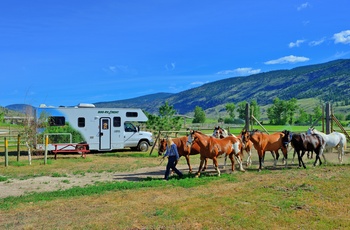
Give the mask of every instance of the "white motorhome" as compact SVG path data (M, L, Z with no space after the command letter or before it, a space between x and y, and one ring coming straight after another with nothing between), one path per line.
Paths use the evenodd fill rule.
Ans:
M139 126L135 126L135 123L146 122L148 119L141 109L131 108L97 108L92 104L79 104L78 106L72 107L49 107L42 104L36 111L36 117L38 126L37 133L41 134L37 144L37 149L44 149L44 145L43 134L47 134L49 138L48 150L55 150L54 143L87 143L89 150L96 151L108 151L129 148L140 151L147 151L153 144L152 133L139 130Z

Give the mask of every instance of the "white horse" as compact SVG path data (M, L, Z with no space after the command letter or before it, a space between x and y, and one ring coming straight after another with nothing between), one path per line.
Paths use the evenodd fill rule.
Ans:
M338 159L340 164L344 163L343 162L343 158L346 147L347 142L346 137L343 133L335 132L329 133L331 134L326 134L319 131L314 128L309 128L307 132L307 134L311 134L313 133L321 135L324 139L326 144L326 151L331 153L333 148L337 148L338 152ZM326 160L324 154L323 153L323 157L326 162Z

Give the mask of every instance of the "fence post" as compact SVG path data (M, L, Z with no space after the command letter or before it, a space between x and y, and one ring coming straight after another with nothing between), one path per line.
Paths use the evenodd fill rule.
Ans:
M17 141L17 163L19 161L20 157L20 134L18 134Z
M330 103L327 102L326 105L326 132L324 133L329 134L331 133L331 116Z
M45 135L45 145L44 160L44 164L46 165L47 164L47 160L48 148L48 135Z
M6 137L4 138L5 152L5 167L9 166L8 165L8 141Z
M246 103L245 112L245 130L250 130L250 118L251 118L250 114L249 103Z

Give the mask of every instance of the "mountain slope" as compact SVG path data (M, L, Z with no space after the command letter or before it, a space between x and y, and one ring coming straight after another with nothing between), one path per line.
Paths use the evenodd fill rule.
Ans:
M252 75L245 77L235 77L208 83L196 88L191 89L175 94L160 94L163 96L148 95L141 97L127 100L101 103L96 103L98 106L103 104L103 106L118 105L118 107L139 107L151 113L157 113L159 108L166 100L181 114L186 114L194 111L195 106L200 106L205 110L229 103L238 103L244 101L256 100L259 105L264 105L271 104L276 96L283 100L288 100L292 98L302 99L311 98L316 98L325 101L341 101L350 99L350 60L337 60L321 64L299 67L289 70L282 70L274 71Z
M345 102L350 105L350 59L343 59L315 65L310 65L287 70L280 70L261 73L244 77L233 77L205 84L199 87L180 92L176 94L168 93L158 93L125 100L119 100L107 102L101 102L93 103L98 107L113 107L140 108L150 113L157 114L160 106L163 106L166 100L171 105L177 110L179 114L186 114L193 113L196 106L200 106L208 113L217 113L217 109L224 111L226 103L238 103L244 101L256 100L261 107L273 103L273 99L277 97L283 100L288 100L292 98L301 99L315 99L315 101L321 100L327 102ZM11 108L11 109L24 111L24 109L19 109Z

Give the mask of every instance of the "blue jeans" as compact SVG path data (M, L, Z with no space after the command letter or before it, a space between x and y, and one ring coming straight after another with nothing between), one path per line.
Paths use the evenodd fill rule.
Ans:
M168 162L166 168L165 176L164 179L167 180L168 180L170 172L170 168L171 169L181 178L183 177L183 175L176 167L176 160L177 162L176 156L169 156L168 158Z

